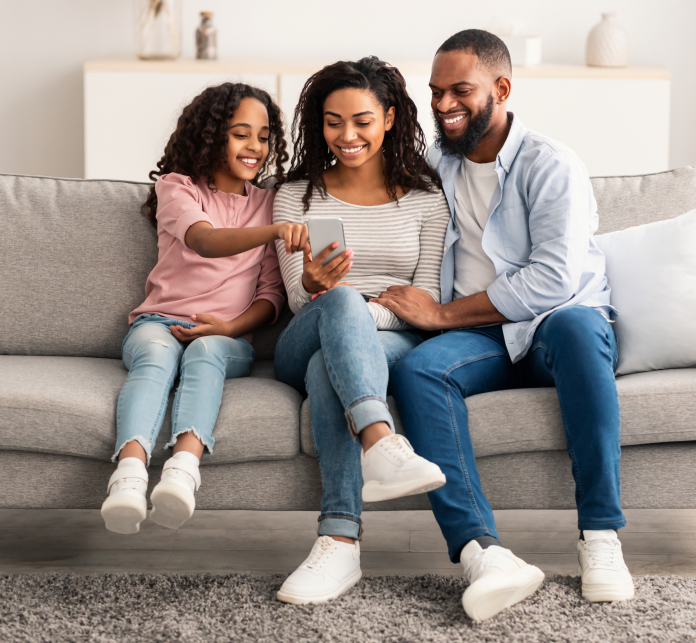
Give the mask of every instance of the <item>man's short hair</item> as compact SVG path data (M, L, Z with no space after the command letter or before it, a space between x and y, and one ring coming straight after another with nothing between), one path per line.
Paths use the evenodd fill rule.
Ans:
M508 48L500 38L489 32L476 29L468 29L459 32L448 38L440 47L437 52L463 51L477 56L479 60L479 64L487 68L495 78L502 76L512 76L511 60Z

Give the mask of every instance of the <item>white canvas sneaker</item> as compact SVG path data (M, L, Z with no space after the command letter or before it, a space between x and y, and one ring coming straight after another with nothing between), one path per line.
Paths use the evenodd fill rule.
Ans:
M151 495L153 510L150 515L150 519L162 526L172 529L177 529L192 516L195 509L195 493L200 487L201 481L197 457L190 453L181 451L165 462L160 482L155 486Z
M360 551L359 542L350 544L335 540L328 536L320 536L315 543L308 558L286 579L277 594L277 600L294 604L320 603L336 598L358 583L362 575L360 564Z
M585 599L592 602L608 602L629 600L634 597L634 586L632 578L623 558L621 543L615 530L584 530L584 540L578 540L579 562L582 575L582 594Z
M394 434L381 439L366 452L361 451L361 464L364 483L362 497L364 502L377 502L431 491L442 487L446 482L445 476L437 465L417 455L406 438L402 435Z
M110 478L107 491L108 495L101 508L101 513L107 529L120 534L133 534L139 532L140 524L147 516L147 507L146 494L148 482L148 472L143 462L137 458L125 458L120 461L116 470Z
M490 546L483 550L477 541L473 540L464 547L461 553L461 561L464 571L464 577L470 584L463 594L462 602L467 615L475 621L482 621L494 616L504 609L524 600L536 591L544 580L544 573L536 567L528 564L516 556L509 550L499 546Z

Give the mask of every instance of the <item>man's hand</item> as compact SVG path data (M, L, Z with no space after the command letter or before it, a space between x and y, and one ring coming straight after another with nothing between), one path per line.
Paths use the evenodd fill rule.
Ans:
M216 335L234 337L234 322L226 322L219 318L208 314L192 314L190 319L199 323L194 327L189 329L181 326L171 325L170 330L175 339L181 342L189 342L201 337Z
M396 316L419 329L426 330L437 330L441 328L440 317L442 306L436 302L428 292L422 289L411 286L391 286L377 297L369 300L383 306L393 312Z
M287 254L291 254L304 248L308 241L308 230L306 225L293 223L277 223L276 228L277 238L284 241Z

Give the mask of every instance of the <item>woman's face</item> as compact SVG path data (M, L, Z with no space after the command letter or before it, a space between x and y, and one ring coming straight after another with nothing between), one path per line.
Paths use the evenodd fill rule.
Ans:
M385 132L393 128L395 108L391 106L386 113L370 91L351 88L346 88L331 93L326 99L324 105L324 137L329 147L340 163L350 167L359 167L377 155L381 155Z
M230 126L228 130L227 160L231 177L247 181L253 180L264 163L269 153L269 119L267 109L261 102L254 98L243 98L230 121Z

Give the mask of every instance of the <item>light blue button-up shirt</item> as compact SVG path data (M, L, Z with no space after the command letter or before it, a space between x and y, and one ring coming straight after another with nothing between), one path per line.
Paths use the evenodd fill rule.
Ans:
M610 290L605 273L605 257L592 238L598 227L597 208L587 170L575 153L561 144L525 128L518 118L512 115L512 123L507 139L496 159L495 165L498 181L489 209L489 218L482 236L482 248L495 266L497 278L487 290L490 299L497 310L512 322L502 326L510 357L514 363L523 358L531 346L536 329L551 312L567 305L581 305L597 308L608 318L616 314L610 303ZM434 145L428 151L429 162L440 174L451 214L445 240L445 251L441 271L441 302L452 302L454 289L454 245L461 238L455 216L455 178L461 170L461 158L441 154Z

